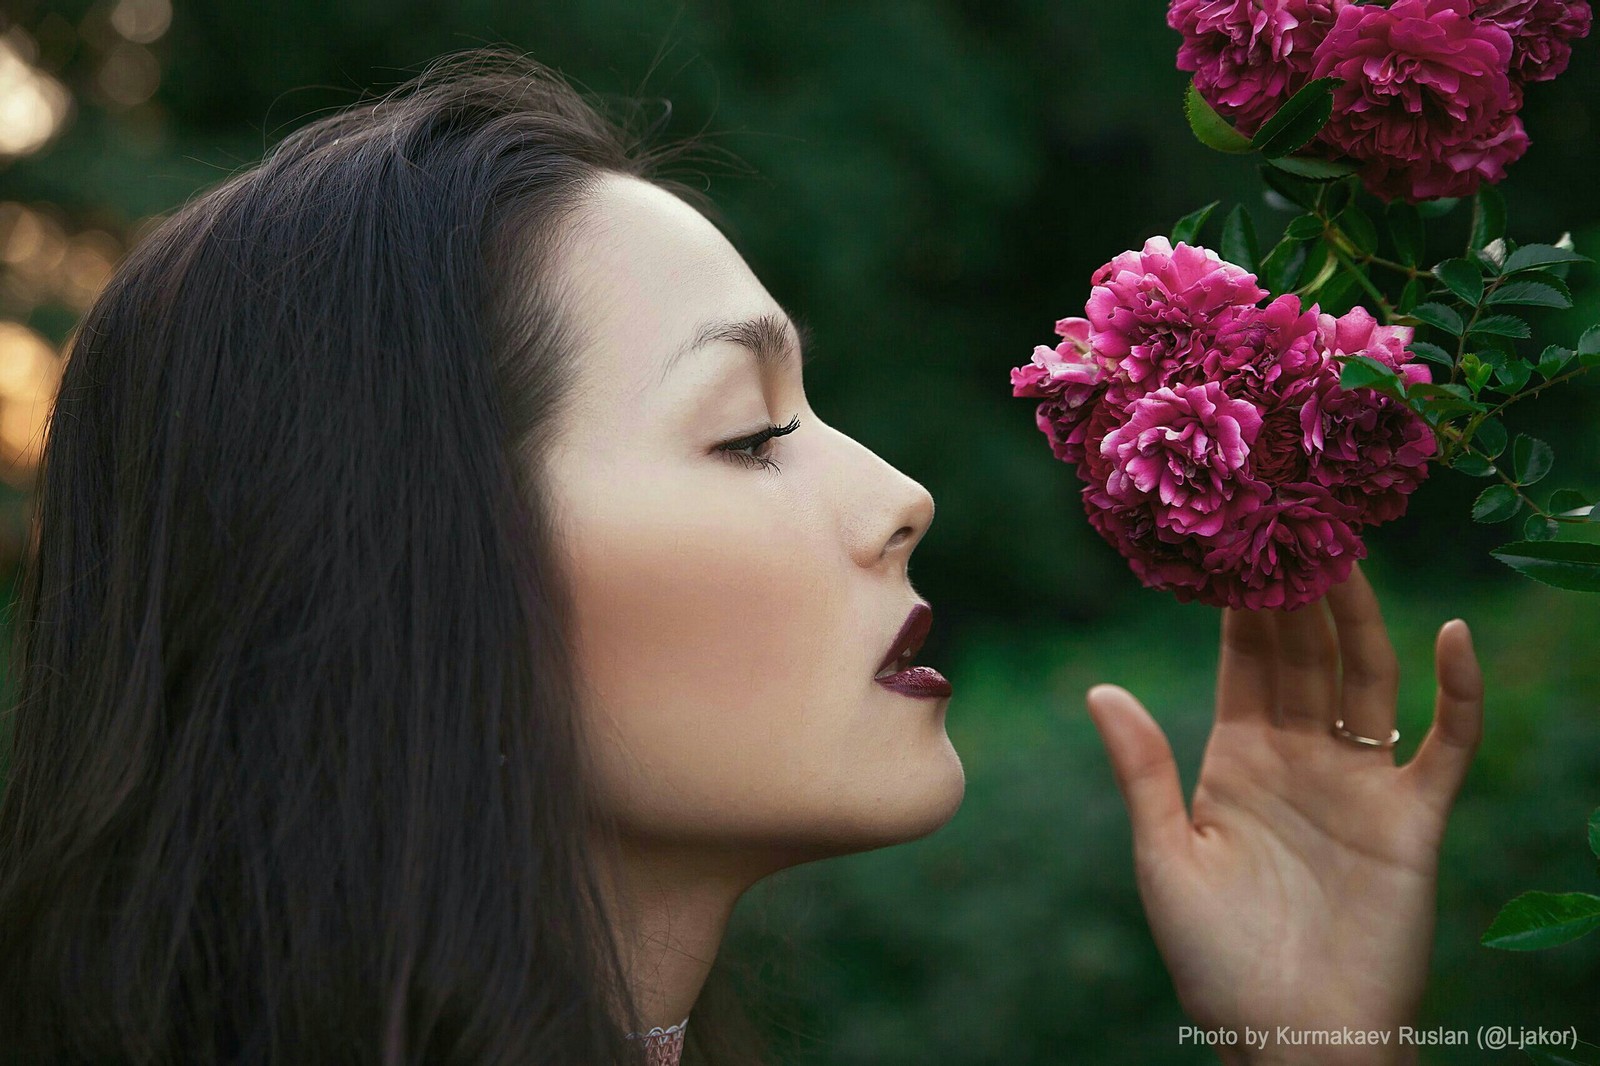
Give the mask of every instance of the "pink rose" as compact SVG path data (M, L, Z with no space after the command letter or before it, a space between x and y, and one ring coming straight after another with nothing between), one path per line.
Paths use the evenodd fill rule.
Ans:
M1262 426L1252 453L1251 474L1268 486L1306 481L1311 477L1311 457L1312 449L1301 422L1301 410L1320 379L1321 375L1299 380L1292 396L1263 413Z
M1083 490L1083 500L1090 525L1127 560L1135 575L1146 587L1173 592L1181 603L1204 599L1213 579L1204 566L1205 546L1201 540L1176 535L1159 527L1146 503L1126 507L1106 496L1092 483Z
M1397 166L1382 157L1368 161L1361 174L1364 184L1379 196L1417 200L1471 195L1482 183L1494 184L1504 179L1507 165L1524 155L1531 141L1519 116L1511 113L1505 122L1484 136L1459 143L1430 166L1404 162Z
M1101 452L1101 445L1107 434L1125 423L1126 404L1117 402L1109 394L1102 397L1088 416L1081 424L1084 448L1082 457L1077 464L1078 476L1087 484L1104 486L1110 478L1114 467L1114 460Z
M1010 370L1014 397L1045 397L1058 399L1069 407L1078 407L1094 393L1107 375L1106 369L1093 353L1089 340L1090 324L1084 318L1063 318L1056 323L1056 333L1064 339L1053 348L1045 345L1036 345L1029 364Z
M1298 295L1284 294L1261 309L1252 305L1227 309L1214 320L1214 339L1197 360L1201 380L1229 380L1232 394L1265 401L1276 397L1283 389L1317 371L1321 361L1318 350L1318 311L1315 305L1303 309Z
M1356 509L1332 497L1327 490L1313 483L1276 485L1270 501L1244 517L1236 533L1207 554L1204 564L1212 579L1207 589L1211 600L1238 609L1294 609L1319 599L1334 585L1346 580L1355 561L1366 556L1364 545L1356 534Z
M1356 510L1358 526L1388 521L1403 515L1410 495L1428 475L1428 461L1437 451L1437 440L1430 426L1403 403L1366 387L1348 391L1338 385L1339 367L1336 356L1366 355L1396 370L1407 383L1425 383L1431 379L1426 365L1412 361L1405 347L1413 337L1411 328L1380 326L1365 309L1358 307L1338 319L1322 314L1319 332L1330 367L1301 409L1300 426L1312 450L1311 477Z
M1055 331L1063 340L1053 348L1043 345L1036 346L1029 364L1010 370L1013 396L1044 398L1036 409L1036 424L1050 442L1053 454L1064 462L1077 463L1084 457L1082 424L1092 409L1092 403L1104 390L1107 368L1093 352L1089 342L1090 326L1086 319L1069 317L1057 321Z
M1159 525L1185 535L1212 536L1241 513L1257 506L1265 488L1249 480L1243 472L1262 418L1253 404L1229 397L1220 384L1213 382L1202 385L1160 388L1130 405L1125 422L1105 435L1098 450L1113 463L1105 487L1106 495L1129 504L1148 498Z
M1355 530L1353 509L1332 498L1324 488L1311 484L1281 485L1269 500L1214 539L1186 537L1161 527L1148 505L1121 506L1090 485L1083 493L1089 523L1125 557L1136 577L1148 587L1172 592L1181 603L1195 601L1242 610L1293 610L1321 598L1334 585L1347 579L1354 562L1365 557L1365 548Z
M1178 69L1195 73L1195 85L1203 97L1246 136L1253 135L1284 101L1306 83L1316 47L1348 0L1174 0L1168 11L1167 24L1185 36L1177 57Z
M1333 26L1316 50L1311 77L1335 76L1344 80L1334 91L1333 114L1319 138L1336 150L1366 164L1361 178L1372 193L1386 199L1470 195L1481 183L1501 180L1506 166L1525 152L1528 142L1514 113L1521 100L1509 74L1513 51L1511 37L1503 28L1472 18L1472 0L1396 0L1391 7L1357 3L1340 9Z
M1036 347L1031 364L1011 369L1013 395L1040 398L1035 420L1059 459L1076 465L1089 524L1124 556L1141 582L1188 600L1247 609L1293 609L1321 597L1364 553L1360 529L1401 515L1437 447L1431 427L1404 404L1369 389L1344 390L1338 385L1344 359L1358 354L1378 361L1410 384L1429 381L1427 368L1410 357L1411 329L1383 326L1361 307L1335 319L1287 294L1262 307L1255 277L1204 249L1153 238L1139 252L1124 253L1095 272L1085 318L1065 318L1056 323L1062 344Z
M1151 237L1139 252L1126 252L1097 270L1091 278L1094 286L1084 312L1092 326L1091 341L1097 353L1117 362L1128 382L1143 389L1167 383L1170 372L1205 348L1209 324L1226 308L1254 304L1266 295L1253 274L1220 259L1213 251L1180 243L1174 248L1165 237Z
M1511 75L1524 82L1549 81L1565 71L1570 61L1572 41L1585 37L1591 29L1592 11L1587 0L1473 0L1473 15L1478 21L1499 27L1509 34L1513 47Z
M1319 338L1319 316L1316 304L1304 309L1297 295L1284 294L1263 308L1241 307L1224 311L1215 324L1215 339L1200 361L1201 379L1225 381L1230 395L1255 403L1263 419L1251 457L1251 475L1257 480L1269 484L1299 481L1307 478L1310 447L1301 429L1299 411L1327 366Z

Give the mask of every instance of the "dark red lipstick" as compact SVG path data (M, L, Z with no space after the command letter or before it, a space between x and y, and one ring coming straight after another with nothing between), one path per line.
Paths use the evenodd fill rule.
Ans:
M900 630L877 668L875 680L885 687L906 695L918 697L943 697L952 695L952 687L947 679L931 666L912 666L912 661L923 645L931 628L932 614L930 606L919 602L911 610Z

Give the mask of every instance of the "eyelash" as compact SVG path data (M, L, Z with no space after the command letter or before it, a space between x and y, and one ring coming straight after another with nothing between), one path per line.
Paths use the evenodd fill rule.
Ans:
M797 414L786 426L769 426L753 435L724 443L718 446L717 450L729 456L731 460L746 466L767 468L777 471L778 465L775 461L761 454L746 454L743 449L760 447L772 439L795 431L800 426Z

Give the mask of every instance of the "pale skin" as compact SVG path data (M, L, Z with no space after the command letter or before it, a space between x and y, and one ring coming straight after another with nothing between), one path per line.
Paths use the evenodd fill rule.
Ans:
M965 773L943 725L950 698L918 699L887 690L871 677L913 602L908 560L934 517L928 490L816 415L805 398L799 359L758 361L740 340L716 339L666 365L709 322L771 317L783 348L798 347L791 320L715 226L672 194L632 178L608 175L595 185L552 265L582 353L578 400L562 413L545 470L575 598L573 641L604 802L622 830L622 853L606 880L645 1025L675 1025L691 1013L739 897L763 877L797 864L918 839L946 824L962 803ZM1296 612L1224 613L1216 719L1191 806L1186 806L1165 734L1129 693L1098 685L1087 698L1132 820L1138 889L1182 1006L1198 1026L1380 1029L1414 1022L1427 974L1440 838L1481 731L1482 683L1464 622L1442 627L1436 652L1440 691L1435 722L1410 763L1330 736L1336 716L1357 734L1383 737L1394 722L1398 673L1374 596L1358 570L1324 601ZM798 429L745 452L778 461L781 472L733 461L720 445L798 417Z

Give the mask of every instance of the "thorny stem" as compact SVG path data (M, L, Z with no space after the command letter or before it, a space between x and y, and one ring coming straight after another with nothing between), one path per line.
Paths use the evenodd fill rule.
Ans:
M1524 491L1520 483L1507 476L1488 454L1474 447L1463 433L1445 425L1440 431L1450 437L1467 453L1477 456L1487 463L1496 477L1505 485L1510 488L1520 501L1528 506L1535 516L1548 520L1581 524L1589 520L1585 517L1553 515L1542 508Z
M1588 372L1593 367L1580 365L1545 381L1530 389L1518 392L1510 396L1494 410L1498 411L1520 400L1531 398L1551 386L1571 379Z

